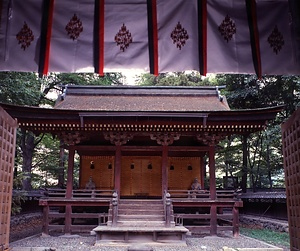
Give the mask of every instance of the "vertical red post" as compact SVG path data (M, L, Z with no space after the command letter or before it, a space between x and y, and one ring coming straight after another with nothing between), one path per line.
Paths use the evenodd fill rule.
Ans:
M71 216L72 212L72 208L71 204L67 204L65 208L65 224L64 233L68 235L69 234L71 234L71 228L72 220Z
M168 188L168 166L167 168L168 162L168 147L167 145L163 145L162 148L162 195L163 197L164 193Z
M68 166L67 175L67 179L66 196L65 194L66 199L72 199L73 191L73 182L74 176L73 178L74 168L74 162L75 150L74 146L70 145L69 148ZM64 230L65 234L71 234L71 219L72 207L69 203L65 208L65 228Z
M215 168L215 145L210 145L209 148L209 170L210 194L210 198L211 200L215 200L216 198L216 185Z
M43 226L42 233L46 235L49 235L49 206L48 204L44 206L43 209Z
M200 178L201 188L203 189L205 185L205 181L206 169L206 163L203 156L202 158L201 156L200 163Z
M73 180L74 164L74 160L75 150L74 146L70 146L69 149L68 163L67 178L66 196L64 196L68 199L70 199L72 198L73 188Z
M121 145L116 145L115 158L114 182L114 189L118 194L119 198L120 197L121 183Z
M210 224L210 235L217 235L217 208L215 204L213 204L212 206L211 204L210 215L211 213Z
M234 206L233 209L233 235L234 237L238 237L239 235L239 208Z
M209 179L210 185L210 198L211 200L215 200L216 198L216 186L215 167L215 145L213 144L212 143L209 147L209 175L210 181ZM216 235L217 233L217 208L215 204L211 205L210 214L211 214L210 227L210 234L212 235Z

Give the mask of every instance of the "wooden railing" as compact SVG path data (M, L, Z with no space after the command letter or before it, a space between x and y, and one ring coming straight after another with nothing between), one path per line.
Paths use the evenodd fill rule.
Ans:
M112 200L113 190L91 190L81 189L73 190L71 198L66 198L66 189L48 189L44 191L44 195L39 199L39 205L43 207L43 233L48 235L51 230L60 231L67 234L80 231L89 231L99 225L106 224L108 220L108 209ZM89 224L83 224L80 222L93 222ZM97 209L101 207L101 211Z
M217 234L217 231L232 231L234 236L239 236L239 207L242 207L242 202L240 198L240 191L230 190L216 190L216 199L211 199L209 190L168 190L174 209L174 217L175 225L183 225L191 231L196 233L209 231L211 235ZM176 208L192 208L184 213L176 212Z
M106 198L111 198L113 193L113 190L105 190L95 189L91 190L85 189L77 189L72 191L72 198L80 198L78 199L85 198L97 199ZM44 190L44 197L51 198L65 198L66 196L66 189L56 189L50 188L52 189L48 189Z
M196 199L209 200L210 198L210 191L208 190L168 190L171 199ZM217 190L216 193L216 200L222 200L226 201L231 200L239 200L241 195L239 190Z

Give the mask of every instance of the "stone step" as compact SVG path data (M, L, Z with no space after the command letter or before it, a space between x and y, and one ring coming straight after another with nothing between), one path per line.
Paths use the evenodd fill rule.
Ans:
M96 235L96 241L95 246L109 243L112 245L120 245L136 243L148 243L146 244L154 243L152 244L159 243L159 245L164 244L163 248L166 247L165 244L176 245L183 245L183 247L186 247L186 233L189 231L183 227L171 227L159 226L155 227L149 226L123 226L117 225L119 226L99 226L92 230ZM134 251L139 250L141 251L144 250L139 248ZM169 248L164 248L162 249L166 250ZM175 246L173 250L176 250Z

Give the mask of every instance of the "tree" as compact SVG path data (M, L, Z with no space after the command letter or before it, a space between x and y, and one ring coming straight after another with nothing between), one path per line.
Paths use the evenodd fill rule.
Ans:
M293 113L299 103L300 85L300 77L296 76L266 76L260 79L253 75L216 75L216 82L219 84L225 84L227 87L224 92L227 98L229 104L232 109L250 109L268 107L273 106L284 105L285 107L281 113L277 117L267 128L265 132L249 135L245 135L241 142L243 142L242 146L243 152L243 170L241 186L245 192L247 185L247 176L250 172L250 185L254 190L258 187L266 187L273 188L273 183L272 176L276 175L280 176L283 172L282 156L281 151L281 146L280 142L281 138L280 124Z
M121 85L123 76L119 73L113 74L105 74L104 78L96 74L55 74L53 73L40 79L35 73L5 72L0 72L0 102L18 105L40 106L47 105L53 106L54 100L49 99L47 95L52 91L57 91L61 90L61 86L66 84L97 85ZM31 132L20 130L18 133L18 140L17 140L19 148L17 150L22 156L22 177L23 175L22 188L29 191L32 187L32 177L33 161L40 152L34 150L45 139L44 135L35 135Z
M153 74L141 74L137 81L137 84L143 86L197 86L212 85L212 83L210 83L209 78L204 77L199 74L199 72L194 71L189 73L184 72L166 73L162 73L157 76L151 75Z

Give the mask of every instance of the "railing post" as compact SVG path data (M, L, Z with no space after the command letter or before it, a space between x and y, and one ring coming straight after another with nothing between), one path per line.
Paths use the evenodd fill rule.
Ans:
M166 227L170 227L171 225L171 202L170 195L167 191L165 194L165 207L166 223Z
M238 237L240 233L239 230L239 208L235 206L233 208L233 234L234 237Z
M118 217L118 194L116 191L113 193L112 204L112 226L116 226Z

